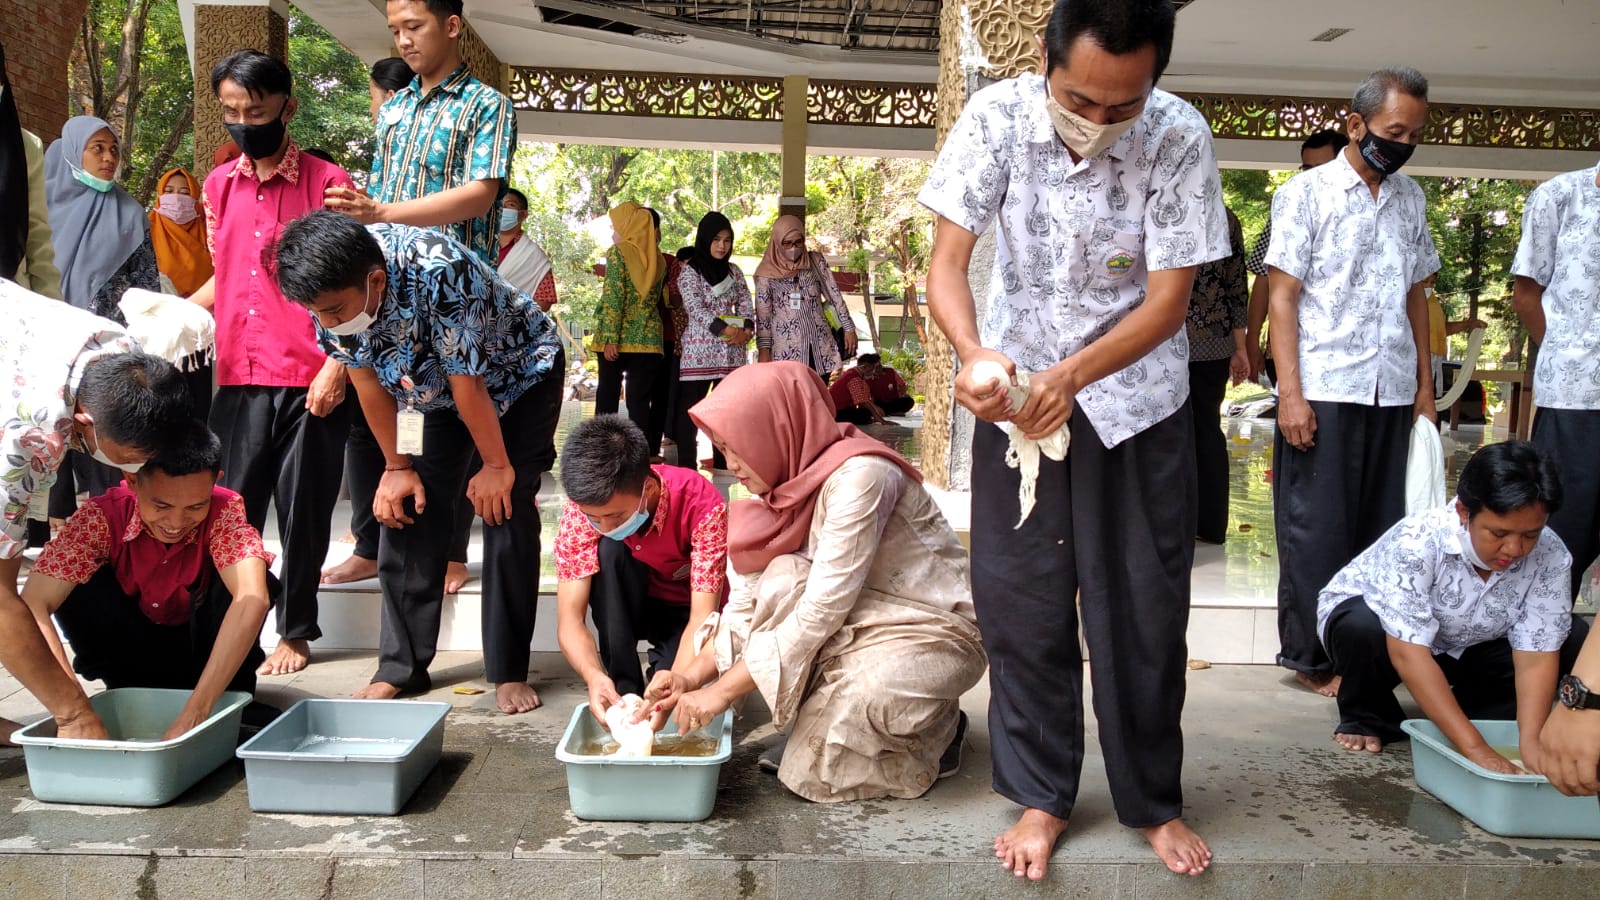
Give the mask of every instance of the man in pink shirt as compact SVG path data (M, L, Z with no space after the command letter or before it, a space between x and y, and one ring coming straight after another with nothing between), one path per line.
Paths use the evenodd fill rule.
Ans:
M559 521L555 555L557 573L558 637L563 654L586 683L592 712L598 717L624 693L641 694L655 671L683 666L697 654L691 638L707 617L719 607L726 593L727 503L714 486L693 469L649 463L652 451L642 430L623 415L602 415L583 422L573 431L561 453L563 487L570 499ZM641 638L649 643L649 673L641 672L636 646ZM591 610L600 639L595 641L584 621Z
M285 674L301 670L309 661L309 642L318 638L317 591L330 536L330 517L338 496L344 444L349 431L352 400L347 398L345 369L322 353L309 312L285 299L261 262L262 251L273 243L281 227L306 212L321 209L327 188L352 184L341 167L303 153L285 130L296 111L291 74L284 62L250 49L225 57L212 71L212 87L223 107L224 123L244 155L213 170L204 183L204 207L216 275L190 299L214 309L217 327L217 390L209 425L224 440L223 486L242 494L250 525L263 529L269 501L275 506L283 549L281 596L276 599L279 644L258 673Z

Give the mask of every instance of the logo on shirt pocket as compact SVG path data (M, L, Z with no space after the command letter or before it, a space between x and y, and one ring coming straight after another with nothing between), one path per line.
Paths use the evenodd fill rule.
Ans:
M1134 268L1135 258L1126 252L1118 252L1107 259L1105 266L1107 276L1114 278L1119 278L1128 274Z

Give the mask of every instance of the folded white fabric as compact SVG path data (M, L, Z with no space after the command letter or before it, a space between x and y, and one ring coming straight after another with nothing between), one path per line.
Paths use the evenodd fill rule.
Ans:
M654 735L648 719L635 723L630 720L645 703L639 695L629 693L605 711L605 720L612 736L619 744L618 757L647 757L652 755Z
M118 304L128 324L128 334L137 340L144 351L185 368L192 368L202 363L194 356L201 353L206 363L214 357L215 325L212 313L185 298L131 287L123 295Z
M1406 500L1405 513L1409 515L1427 509L1435 509L1445 504L1444 451L1437 424L1420 415L1415 421L1409 447L1406 474L1405 496Z
M1009 445L1005 460L1008 466L1019 471L1019 520L1015 528L1020 528L1030 515L1036 503L1036 488L1040 453L1054 461L1064 461L1070 445L1069 423L1063 423L1057 431L1041 440L1033 440L1026 437L1016 428L1006 422L1000 426L1008 432ZM991 360L984 360L974 365L972 376L975 382L999 384L1006 386L1010 411L1014 414L1025 404L1029 391L1029 374L1018 370L1014 380L1008 378L1003 366Z

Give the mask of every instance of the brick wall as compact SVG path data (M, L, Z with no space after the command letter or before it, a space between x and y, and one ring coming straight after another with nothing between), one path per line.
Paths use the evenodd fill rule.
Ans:
M36 133L47 143L58 137L61 126L69 116L68 102L68 63L89 0L0 0L0 41L5 47L7 73L14 91L23 127Z

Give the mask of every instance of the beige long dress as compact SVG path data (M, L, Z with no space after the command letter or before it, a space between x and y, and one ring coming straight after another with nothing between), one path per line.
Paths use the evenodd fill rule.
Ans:
M805 551L777 557L764 572L748 576L731 575L730 595L713 638L720 673L743 658L778 727L790 735L778 778L797 795L819 802L923 795L937 777L939 758L956 733L960 696L978 681L986 667L970 593L967 554L927 493L892 463L882 458L858 457L845 462L828 478L819 494Z

